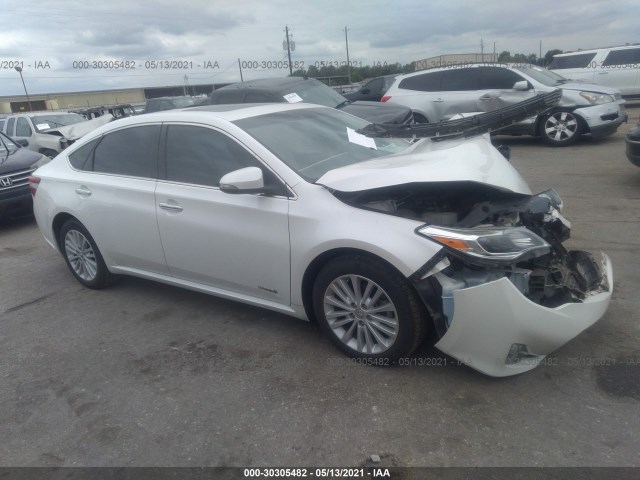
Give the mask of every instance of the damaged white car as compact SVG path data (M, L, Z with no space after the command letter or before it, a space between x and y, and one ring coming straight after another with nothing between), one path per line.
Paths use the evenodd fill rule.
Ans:
M553 190L533 195L519 174L481 132L546 106L528 106L517 115L501 112L441 124L434 137L416 140L428 125L400 131L374 125L334 109L298 103L288 104L210 106L127 118L92 131L30 178L37 222L47 241L62 254L72 274L88 288L105 287L115 274L133 275L253 304L302 318L315 320L345 354L388 365L411 354L433 328L439 349L488 375L503 376L524 372L600 318L609 304L612 285L611 263L606 256L566 250L561 243L569 237L569 224L561 214L562 202ZM397 135L414 138L382 138Z

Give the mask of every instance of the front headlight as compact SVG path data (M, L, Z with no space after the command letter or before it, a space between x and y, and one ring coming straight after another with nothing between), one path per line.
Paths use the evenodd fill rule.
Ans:
M593 105L597 105L602 104L609 103L614 101L614 97L610 95L593 92L583 91L578 94L583 97Z
M506 227L448 228L436 226L425 226L418 229L418 233L429 238L462 254L484 260L496 261L502 263L512 263L525 257L537 257L550 252L550 244L531 231L524 227Z
M52 159L45 155L42 155L39 160L32 164L30 168L32 169L36 169L44 165L50 161Z

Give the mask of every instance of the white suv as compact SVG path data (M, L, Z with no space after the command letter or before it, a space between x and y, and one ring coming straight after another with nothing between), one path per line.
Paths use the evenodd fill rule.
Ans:
M640 97L640 45L628 46L586 50L555 55L549 69L568 78L588 82L619 89L623 96Z
M462 66L432 69L399 76L381 101L405 105L412 108L416 122L436 122L448 119L458 114L465 113L489 111L528 99L540 93L548 92L558 88L562 90L562 96L558 107L542 116L535 116L500 130L500 134L528 135L541 136L545 142L555 146L564 146L572 144L584 133L589 133L595 138L615 133L619 125L628 119L623 106L624 102L618 90L610 88L582 83L572 83L565 78L535 65L474 64Z

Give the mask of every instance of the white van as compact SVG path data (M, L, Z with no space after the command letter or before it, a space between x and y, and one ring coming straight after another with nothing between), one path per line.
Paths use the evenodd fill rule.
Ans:
M579 51L554 55L552 62L548 68L554 72L570 79L616 88L626 97L640 97L640 45L625 46Z

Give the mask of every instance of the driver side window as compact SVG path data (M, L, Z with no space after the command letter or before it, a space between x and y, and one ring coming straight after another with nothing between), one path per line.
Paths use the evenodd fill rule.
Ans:
M226 174L239 169L252 166L260 168L263 172L265 185L281 184L272 173L267 169L248 151L234 140L220 132L208 128L186 125L169 125L167 130L166 153L166 180L203 186L218 187L221 178ZM287 188L282 185L285 192Z

